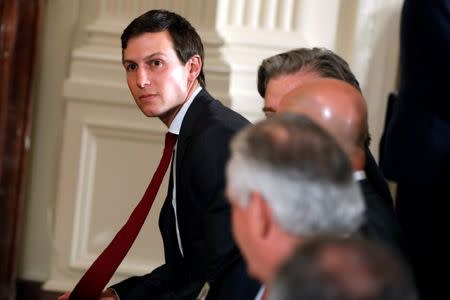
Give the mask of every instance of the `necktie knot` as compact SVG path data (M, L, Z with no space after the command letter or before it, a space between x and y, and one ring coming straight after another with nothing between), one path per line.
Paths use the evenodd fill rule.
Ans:
M178 135L170 132L167 132L165 136L165 148L169 149L173 149L175 144L176 144L177 139Z

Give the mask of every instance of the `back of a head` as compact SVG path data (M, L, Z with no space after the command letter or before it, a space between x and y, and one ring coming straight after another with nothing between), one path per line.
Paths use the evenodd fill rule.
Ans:
M326 78L318 78L304 83L283 97L278 108L278 112L286 112L299 114L308 116L332 134L347 153L356 169L363 169L365 160L364 151L365 144L368 137L368 129L367 110L364 98L360 92L351 85L341 80Z
M160 9L162 10L151 10L135 18L124 30L121 36L122 51L127 48L128 42L130 39L145 33L168 31L172 39L174 49L180 61L184 64L194 55L199 55L202 61L204 61L204 48L200 37L193 26L184 18L176 13ZM202 87L205 87L206 83L202 65L201 71L197 79Z
M255 191L260 192L271 208L277 221L285 231L301 237L322 234L350 235L357 231L363 219L364 205L359 189L352 178L352 171L348 158L333 138L323 129L308 118L291 114L279 114L271 118L257 123L244 129L234 137L231 147L231 156L227 168L228 185L239 201L239 205L246 206L251 192Z
M416 300L417 296L411 273L404 263L399 258L382 246L371 241L359 239L342 239L334 237L319 237L303 244L284 265L279 271L273 285L270 288L270 300L277 300Z
M323 48L300 48L278 54L264 59L258 69L257 82L258 93L264 98L267 86L270 79L275 78L282 75L291 74L299 72L317 72L321 77L328 78L333 78L345 81L353 86L360 91L359 84L346 61L330 50Z

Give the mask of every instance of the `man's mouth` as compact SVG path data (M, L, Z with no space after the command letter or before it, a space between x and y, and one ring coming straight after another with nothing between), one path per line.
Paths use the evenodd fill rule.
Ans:
M153 100L157 95L158 94L144 94L140 96L139 97L140 100L145 102Z

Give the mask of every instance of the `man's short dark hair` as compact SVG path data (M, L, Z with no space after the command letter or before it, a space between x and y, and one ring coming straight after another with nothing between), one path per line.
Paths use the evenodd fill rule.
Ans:
M157 32L168 31L172 39L174 49L180 61L184 64L194 55L198 54L203 62L204 60L204 48L200 37L193 26L183 17L175 13L165 10L151 10L136 18L126 27L121 36L122 53L127 47L128 41L132 38L148 32ZM205 77L203 71L203 64L202 65L202 69L197 79L202 87L206 86Z
M296 73L301 71L308 72L316 72L321 76L327 78L333 78L345 81L354 86L357 90L361 91L359 84L346 61L330 50L323 48L300 48L278 54L264 59L258 69L257 85L259 94L264 98L269 80L277 77L281 75L286 75Z

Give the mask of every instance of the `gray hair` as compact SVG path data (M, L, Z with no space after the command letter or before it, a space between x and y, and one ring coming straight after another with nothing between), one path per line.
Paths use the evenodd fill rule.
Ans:
M350 162L335 140L324 130L306 117L290 114L280 114L242 130L233 138L231 146L231 157L227 166L227 190L242 208L246 206L251 192L256 191L262 194L264 198L272 209L277 221L286 231L296 235L307 236L319 234L328 234L349 235L355 233L363 221L364 204L359 188L353 180Z
M359 84L346 61L338 55L331 51L325 48L298 48L269 57L263 60L258 69L257 82L258 92L264 99L268 82L272 79L282 75L286 75L296 73L301 71L308 72L317 72L321 77L332 78L345 81L353 86L361 92Z

